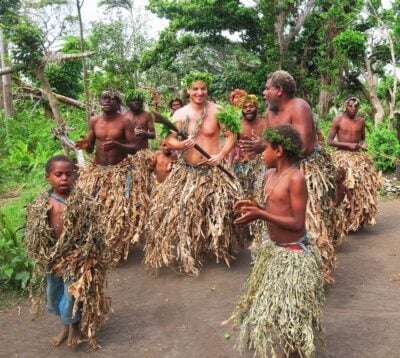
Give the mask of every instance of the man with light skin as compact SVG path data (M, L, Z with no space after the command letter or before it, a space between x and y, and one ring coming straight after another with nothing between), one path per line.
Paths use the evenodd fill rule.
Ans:
M208 91L206 84L202 81L195 81L186 89L190 99L189 104L179 109L174 113L173 118L177 123L177 127L181 129L184 121L186 121L186 130L190 137L186 140L180 141L176 138L176 134L173 134L168 137L168 145L171 149L186 150L185 161L191 164L197 165L201 165L205 164L215 166L219 165L233 147L236 140L236 136L222 125L216 117L218 111L216 103L207 101ZM199 129L195 138L191 137L196 125L196 121L204 115L205 114L203 122ZM204 149L207 153L211 155L211 159L207 159L194 148L195 143ZM220 135L221 129L227 139L223 147L220 150Z
M216 167L221 163L234 146L237 137L217 119L218 105L207 100L210 75L206 73L195 72L188 75L185 80L190 100L189 104L176 111L173 117L178 128L190 137L185 140L179 139L176 134L171 134L167 139L169 148L182 151L181 157L165 180L156 188L149 214L149 235L145 248L145 265L148 269L156 271L163 266L175 266L179 271L189 275L198 275L206 256L215 255L217 262L223 261L228 265L233 259L235 246L241 239L240 232L233 225L233 204L242 194L240 183L236 178L232 179ZM193 147L198 145L211 156L206 158ZM225 135L226 140L222 146L220 139L221 132Z

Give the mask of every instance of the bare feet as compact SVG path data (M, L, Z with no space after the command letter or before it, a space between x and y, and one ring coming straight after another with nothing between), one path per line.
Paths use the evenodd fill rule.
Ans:
M81 337L80 331L79 322L72 324L69 325L69 331L67 343L67 346L70 347L80 344L82 342Z
M67 338L69 334L69 325L64 325L62 329L58 335L52 338L52 345L55 347L61 345Z

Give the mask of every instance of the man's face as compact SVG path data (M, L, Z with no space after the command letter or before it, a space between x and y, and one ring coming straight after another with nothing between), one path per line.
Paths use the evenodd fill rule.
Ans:
M191 102L195 103L196 104L204 104L206 101L208 93L208 89L203 81L195 81L190 88L186 88L189 95Z
M101 96L100 101L100 105L102 109L103 112L108 113L114 113L118 111L120 107L120 102L118 98L114 96L108 95L110 94L106 94Z
M356 115L358 111L359 107L359 103L355 100L349 100L346 106L346 111L347 115L351 118L354 118Z
M269 110L273 111L277 111L279 108L279 96L280 88L274 87L271 83L271 79L267 80L265 88L263 92L263 98L264 100L268 105Z
M248 103L244 103L242 107L242 113L244 118L248 121L252 121L256 119L258 110L256 106L252 103L250 102L246 102Z
M143 109L143 101L139 99L134 99L127 104L130 109L134 112L141 112Z

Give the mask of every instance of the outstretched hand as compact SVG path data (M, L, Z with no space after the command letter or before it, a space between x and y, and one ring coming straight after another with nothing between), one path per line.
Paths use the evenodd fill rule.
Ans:
M245 153L251 155L255 155L260 154L264 151L265 147L265 144L262 138L254 134L254 131L249 139L243 139L239 140L240 150Z
M252 206L259 207L259 205L255 199L253 198L249 199L246 199L240 200L235 203L234 204L233 209L235 212L242 213L242 208L245 207Z
M81 136L81 139L75 142L75 147L78 149L85 149L89 148L90 145L88 137L85 137Z
M233 223L237 225L242 224L246 224L256 220L262 218L262 209L261 209L257 206L245 206L241 207L240 212L245 213L233 222Z

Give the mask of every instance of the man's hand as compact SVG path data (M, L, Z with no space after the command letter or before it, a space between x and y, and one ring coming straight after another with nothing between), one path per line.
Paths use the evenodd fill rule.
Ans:
M348 146L349 150L354 151L358 150L360 147L361 146L357 143L348 143Z
M250 139L250 140L243 139L239 140L240 150L249 155L256 155L260 154L264 151L265 147L265 144L262 138L257 136L253 133Z
M206 162L206 164L213 166L218 166L222 161L224 159L222 155L221 154L217 154L215 155L211 155L211 156Z
M78 149L86 149L90 147L90 145L88 137L81 137L81 139L75 142L75 147Z
M148 137L148 132L139 127L136 127L134 130L135 135L139 137Z
M243 206L240 211L244 214L233 222L233 223L237 225L242 224L246 224L261 218L262 216L262 211L259 207L253 206Z
M193 148L195 145L195 141L193 139L189 138L181 142L181 144L182 142L185 149Z
M117 148L119 143L110 138L106 138L106 139L102 146L103 150L106 152L111 150Z

